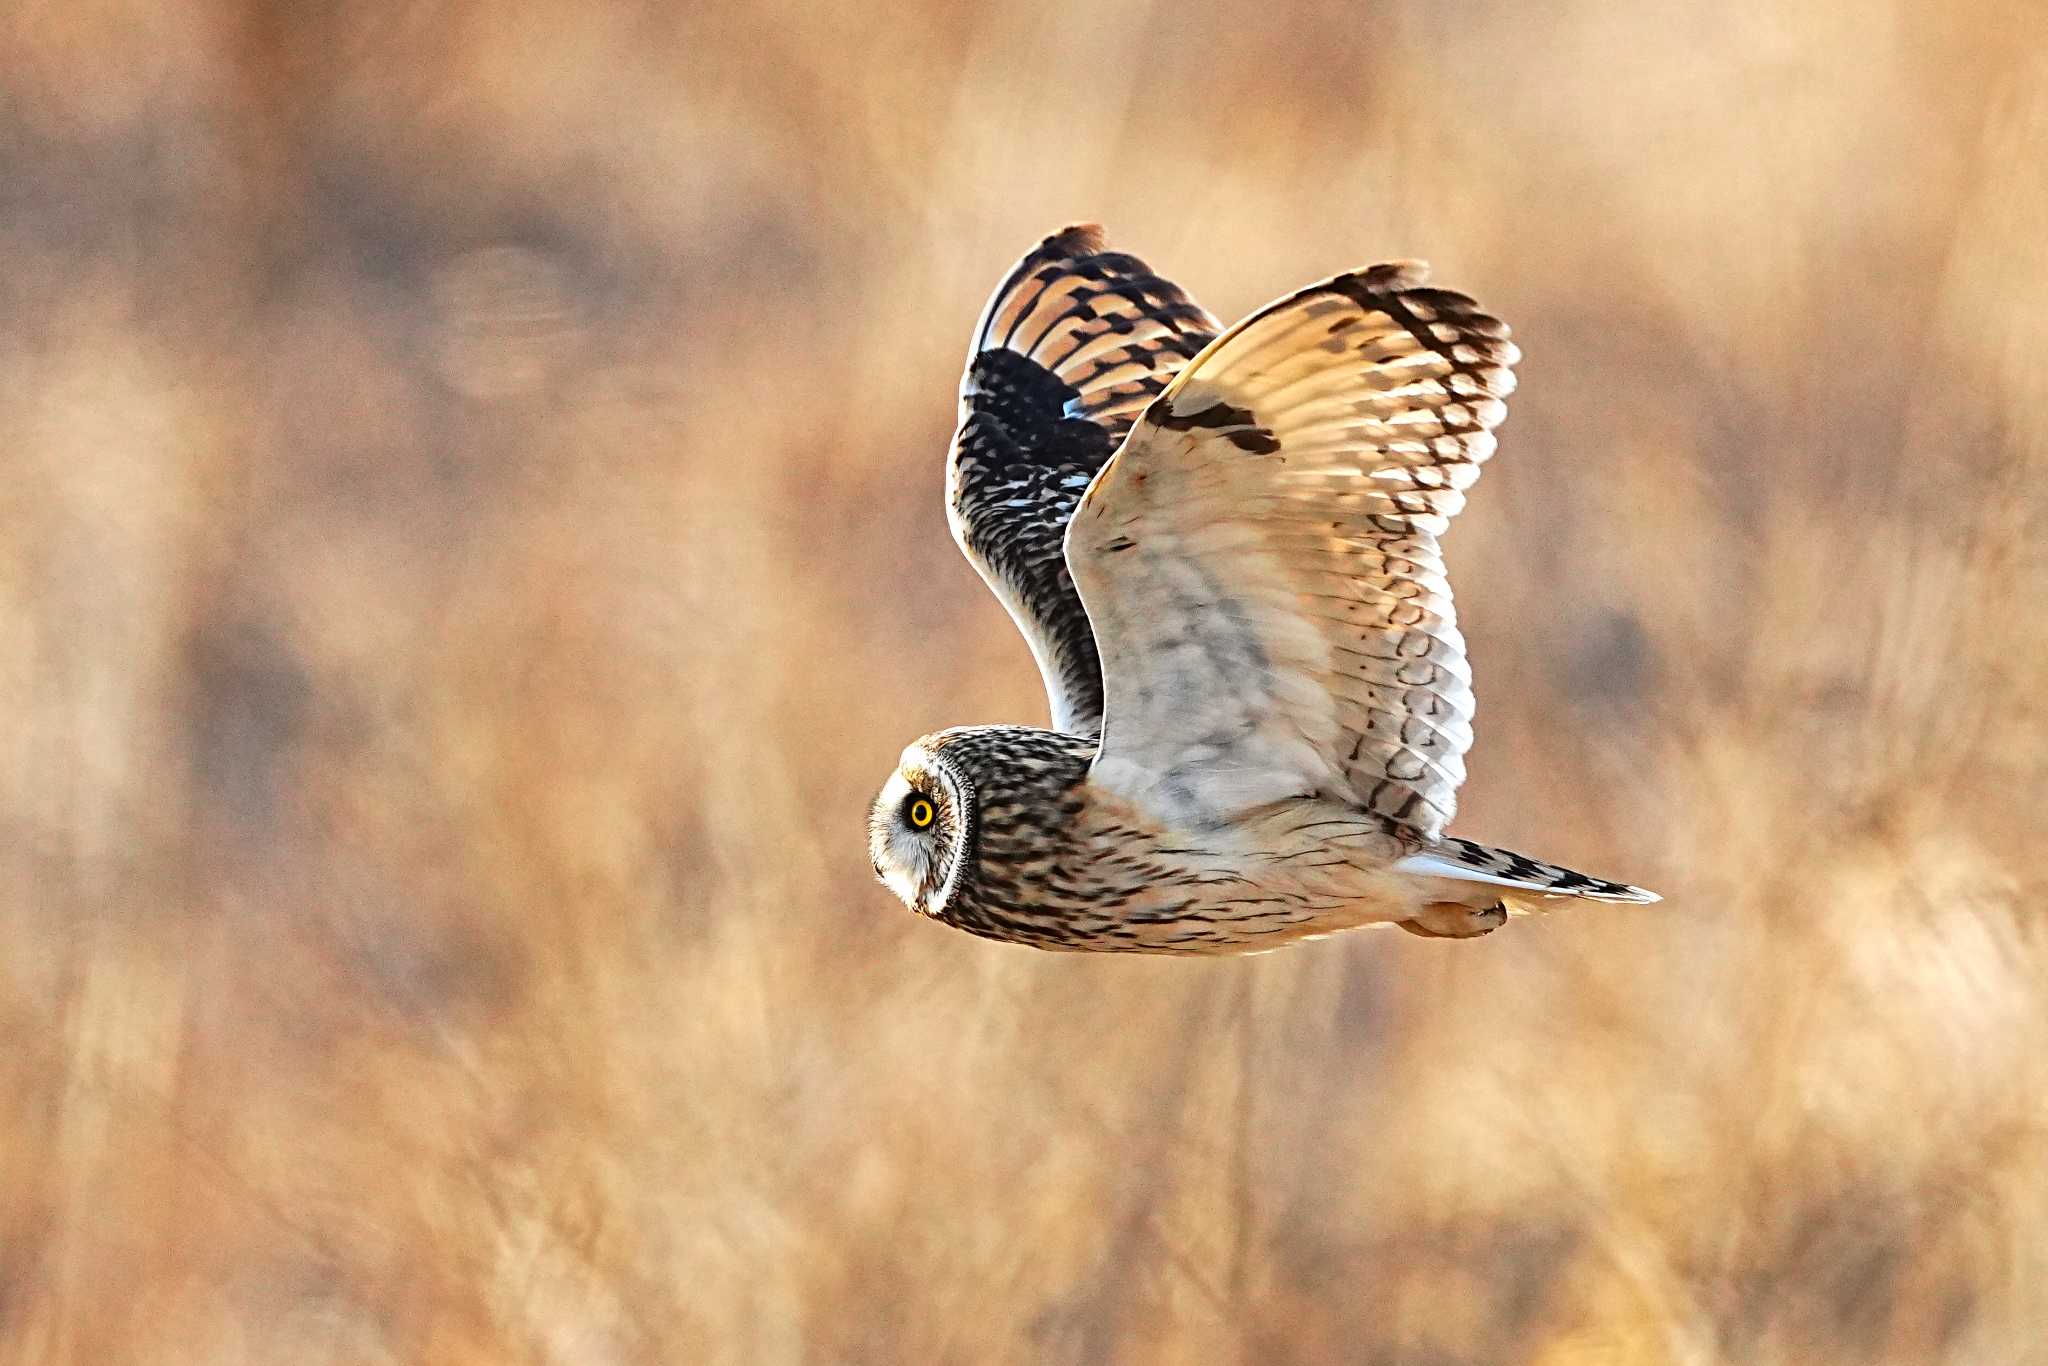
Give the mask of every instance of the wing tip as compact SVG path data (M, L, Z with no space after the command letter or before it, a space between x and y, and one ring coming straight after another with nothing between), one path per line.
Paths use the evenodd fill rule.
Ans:
M1448 837L1438 844L1402 858L1395 867L1409 873L1498 886L1531 895L1634 904L1654 904L1663 901L1661 895L1643 887L1590 876L1571 869L1455 837Z
M1450 321L1465 333L1492 342L1507 343L1513 332L1508 325L1482 308L1471 296L1455 290L1429 287L1430 264L1417 258L1385 262L1343 273L1301 292L1299 298L1327 292L1342 295L1366 309L1380 309L1388 296L1405 296L1403 302L1425 322ZM1508 360L1520 359L1517 351Z
M1627 904L1646 905L1660 903L1664 900L1661 895L1640 886L1599 880L1595 880L1591 886L1556 885L1546 888L1531 886L1527 890L1541 894L1568 896L1575 899L1600 902L1610 904Z
M1420 287L1428 282L1430 274L1429 262L1418 259L1398 259L1372 265L1337 276L1330 282L1334 286L1342 282L1355 282L1374 292L1397 292Z
M1082 257L1102 252L1106 245L1106 235L1101 224L1089 220L1070 224L1048 236L1040 243L1039 252L1052 257Z

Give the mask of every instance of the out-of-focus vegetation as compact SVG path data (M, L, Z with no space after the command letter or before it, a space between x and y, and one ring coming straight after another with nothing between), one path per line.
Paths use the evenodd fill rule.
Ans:
M1067 5L30 3L0 18L0 1359L33 1363L1040 1362L2016 1363L2048 1361L2048 553L2048 11L2029 4ZM1370 932L1237 962L1091 961L989 945L910 918L869 878L861 821L903 742L941 724L1044 717L1026 648L946 538L939 490L958 362L984 292L1039 234L1090 217L1229 318L1325 272L1415 254L1512 322L1528 356L1501 452L1449 542L1483 699L1461 831L1660 888L1659 909L1576 911L1465 944Z

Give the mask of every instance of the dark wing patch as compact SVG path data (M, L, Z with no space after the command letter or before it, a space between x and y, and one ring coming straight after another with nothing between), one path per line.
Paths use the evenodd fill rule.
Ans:
M1141 412L1218 329L1210 315L1134 256L1104 251L1099 228L1081 225L1051 236L1022 259L991 297L977 328L961 390L961 418L949 464L950 523L964 552L1017 621L1044 676L1056 728L1090 735L1101 729L1102 687L1094 637L1067 570L1062 543L1075 504Z
M1269 429L1259 425L1251 412L1218 400L1202 410L1184 415L1174 413L1170 404L1155 401L1146 414L1164 430L1193 431L1199 429L1216 430L1239 449L1255 454L1270 454L1280 450L1279 444Z

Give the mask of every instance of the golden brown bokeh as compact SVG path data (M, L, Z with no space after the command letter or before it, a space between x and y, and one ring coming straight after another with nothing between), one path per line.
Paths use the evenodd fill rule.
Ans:
M2048 1360L2048 516L2048 10L2011 3L1052 5L30 3L0 28L0 1360L43 1363L682 1362L2006 1363ZM939 471L967 329L990 284L1042 232L1092 218L1229 319L1306 280L1373 259L1418 255L1511 322L1528 356L1500 455L1448 541L1482 696L1461 832L1662 889L1655 910L1579 910L1464 944L1365 932L1248 961L1096 961L989 945L909 917L868 875L862 816L904 741L940 725L1045 715L1025 646L945 536Z

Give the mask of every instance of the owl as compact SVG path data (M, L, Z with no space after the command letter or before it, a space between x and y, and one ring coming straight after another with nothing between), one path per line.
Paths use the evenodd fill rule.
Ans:
M1558 901L1653 902L1654 893L1446 834L1473 734L1474 692L1438 542L1493 449L1519 355L1506 326L1461 294L1428 286L1421 263L1385 264L1331 278L1282 298L1227 329L1137 257L1106 250L1099 228L1077 225L1045 239L997 287L973 332L945 485L953 537L1025 634L1049 695L1052 729L1004 724L943 729L909 744L869 812L869 845L876 876L915 912L989 938L1050 949L1194 954L1247 953L1356 926L1390 923L1422 936L1468 939Z

